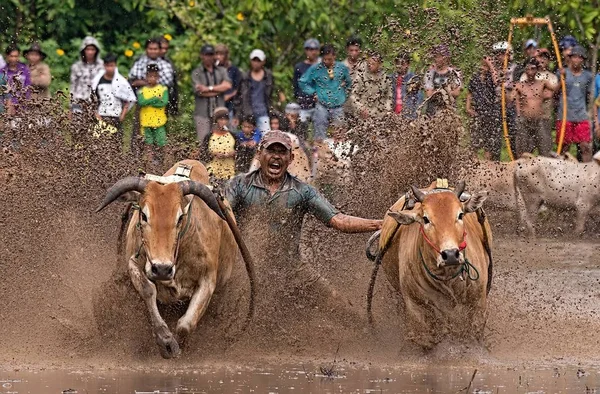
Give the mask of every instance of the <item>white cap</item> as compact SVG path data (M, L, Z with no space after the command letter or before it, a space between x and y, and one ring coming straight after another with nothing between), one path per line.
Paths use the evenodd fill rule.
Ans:
M254 49L250 54L250 59L258 58L261 61L265 61L266 57L265 53L262 50L258 49Z

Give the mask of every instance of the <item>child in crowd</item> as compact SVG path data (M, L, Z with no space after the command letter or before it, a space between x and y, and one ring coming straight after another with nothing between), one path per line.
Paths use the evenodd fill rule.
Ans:
M213 117L214 121L211 133L203 140L203 161L208 164L206 167L209 173L215 180L220 181L226 180L232 178L235 174L235 163L237 143L235 136L228 130L227 125L229 121L229 110L225 107L217 107L214 111Z
M236 162L236 168L238 172L247 172L256 153L257 147L261 139L262 134L256 126L254 116L245 116L241 124L241 132L237 134L238 146Z
M160 160L159 157L162 156L162 150L167 141L166 130L167 117L166 112L166 107L168 103L168 88L162 85L158 84L159 76L159 69L157 64L149 64L147 67L146 79L147 85L140 88L137 97L138 103L141 107L140 112L140 124L146 147L146 159L148 162L155 159Z

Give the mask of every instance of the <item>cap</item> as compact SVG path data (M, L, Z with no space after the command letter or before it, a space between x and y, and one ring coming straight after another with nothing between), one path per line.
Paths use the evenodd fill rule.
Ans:
M587 59L587 51L581 46L578 45L573 47L571 52L570 56L579 56L585 59Z
M532 46L535 48L537 48L538 44L534 39L529 39L525 42L524 47L526 49Z
M26 49L28 50L23 51L23 55L26 56L27 56L28 53L33 52L38 52L40 55L42 59L42 60L46 58L47 55L42 51L40 46L39 43L33 43L30 48Z
M250 59L258 58L261 61L265 61L266 57L265 53L262 50L258 49L254 49L250 54Z
M229 117L229 112L228 108L224 107L218 107L214 109L213 115L213 119L216 120L223 117Z
M215 50L213 46L209 44L204 44L201 48L200 52L202 55L213 54L215 53Z
M298 103L288 103L285 108L285 113L295 114L299 114L301 109L300 105L296 104Z
M450 51L447 45L441 44L436 46L435 46L432 51L432 52L435 56L437 54L448 57L451 55Z
M569 35L567 35L560 40L559 45L560 49L565 49L573 47L578 45L578 41L573 36Z
M309 38L311 39L307 39L304 43L304 48L307 49L318 49L320 48L320 44L318 40L313 38Z
M278 143L283 145L286 149L291 150L292 148L292 142L290 137L285 133L278 130L271 130L273 131L266 132L263 136L260 143L259 147L260 149L267 148L273 144Z

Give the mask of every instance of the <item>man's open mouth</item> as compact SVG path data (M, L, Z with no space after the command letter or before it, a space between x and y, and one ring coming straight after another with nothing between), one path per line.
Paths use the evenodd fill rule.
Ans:
M268 164L268 166L269 172L274 173L279 173L282 168L282 164L279 162L272 162Z

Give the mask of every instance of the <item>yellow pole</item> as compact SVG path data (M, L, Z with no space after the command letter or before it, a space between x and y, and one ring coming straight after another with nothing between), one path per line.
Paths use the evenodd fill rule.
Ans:
M560 72L560 79L562 92L563 104L563 116L559 133L557 147L557 153L560 155L562 148L566 126L567 112L567 102L566 89L565 78L562 72ZM559 70L562 70L562 65L561 56L556 39L551 21L547 16L547 25L550 32L557 59Z
M510 50L512 38L513 31L514 27L513 20L511 20L510 28L508 38L508 43L503 65L503 70L501 84L501 98L502 110L503 132L506 145L510 160L514 162L514 157L511 148L508 130L506 108L506 100L505 81L505 77L507 70L508 66L508 62L510 55Z

